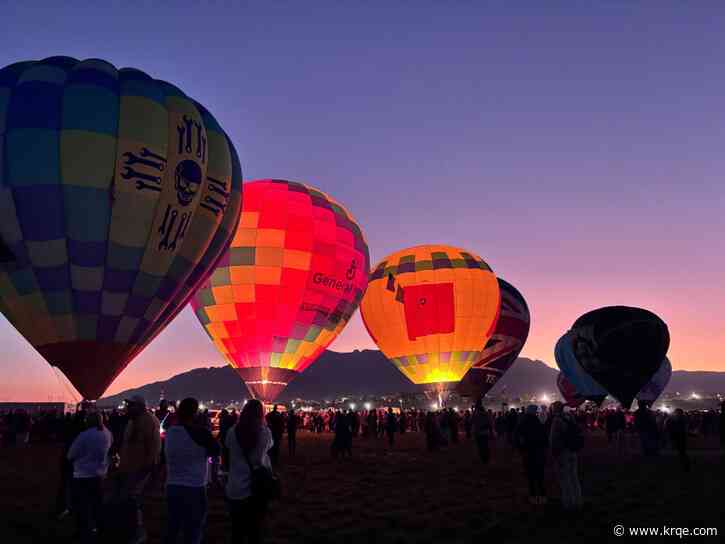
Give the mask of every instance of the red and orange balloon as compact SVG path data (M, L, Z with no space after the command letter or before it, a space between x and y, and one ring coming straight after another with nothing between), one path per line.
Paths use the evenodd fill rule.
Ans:
M344 207L319 190L305 184L281 180L263 180L245 184L242 216L228 252L221 260L217 269L193 298L192 305L198 318L218 349L237 371L255 397L268 402L274 400L290 381L311 364L338 335L359 305L368 284L369 260L368 247L360 227Z

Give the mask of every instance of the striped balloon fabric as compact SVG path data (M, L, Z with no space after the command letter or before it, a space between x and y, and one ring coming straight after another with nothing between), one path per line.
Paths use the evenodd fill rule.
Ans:
M241 169L234 147L214 117L203 107L174 86L135 69L117 69L106 61L53 57L41 61L16 63L0 71L0 309L17 330L53 365L61 369L86 399L97 399L130 361L178 312L209 274L229 243L238 221L242 197Z
M254 397L271 402L293 378L314 362L342 330L358 306L367 286L369 267L368 247L360 227L345 208L326 194L308 185L284 180L263 180L246 183L242 217L229 249L210 279L197 293L192 302L197 317L218 349L237 371Z
M466 374L457 387L458 394L476 398L484 397L488 392L512 366L523 348L530 330L530 314L525 299L517 289L505 280L498 278L501 295L500 315L493 335L489 340L481 354L479 359Z

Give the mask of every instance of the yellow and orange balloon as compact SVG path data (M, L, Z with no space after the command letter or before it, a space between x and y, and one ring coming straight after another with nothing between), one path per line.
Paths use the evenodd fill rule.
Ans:
M422 245L398 251L382 260L371 273L366 293L361 303L361 313L368 332L384 354L412 382L440 392L454 387L478 359L494 330L499 316L500 290L496 276L486 262L472 252L446 245Z

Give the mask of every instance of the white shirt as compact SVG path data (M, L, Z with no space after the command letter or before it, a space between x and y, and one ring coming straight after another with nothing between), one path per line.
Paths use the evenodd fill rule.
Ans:
M73 442L68 452L67 457L73 464L73 478L86 478L101 477L106 475L109 464L108 453L113 441L112 433L105 427L101 430L94 427L79 434Z
M205 448L194 442L185 428L180 425L173 425L166 431L165 440L165 454L167 466L167 485L176 485L190 487L205 487L208 482L208 456Z
M251 473L243 452L236 438L236 425L227 432L225 444L229 451L230 467L226 490L226 497L232 500L241 500L251 496ZM255 447L249 454L249 460L254 467L265 466L271 470L271 462L268 453L274 443L271 432L267 426L263 426L260 431L259 439Z

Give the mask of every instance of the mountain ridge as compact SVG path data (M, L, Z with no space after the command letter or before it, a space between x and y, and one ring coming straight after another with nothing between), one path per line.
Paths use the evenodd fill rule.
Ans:
M287 402L293 399L331 400L343 396L375 396L420 393L422 388L411 383L378 350L358 350L343 353L328 350L311 366L293 381L279 397L279 402ZM199 367L173 376L168 379L147 384L100 399L100 405L114 405L135 394L140 394L149 400L160 398L162 394L167 398L178 399L188 396L206 400L216 399L225 401L250 397L241 379L230 366L217 367ZM491 395L505 394L511 397L557 393L556 380L559 371L538 360L518 358L511 368L491 391ZM674 371L666 392L689 394L694 391L703 394L725 393L725 372L709 371L681 371Z

